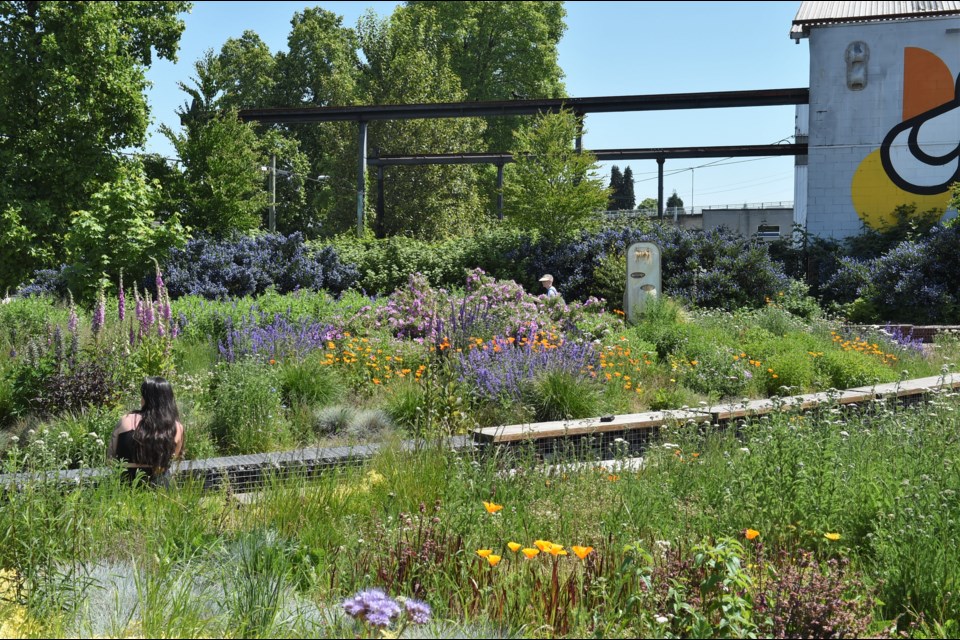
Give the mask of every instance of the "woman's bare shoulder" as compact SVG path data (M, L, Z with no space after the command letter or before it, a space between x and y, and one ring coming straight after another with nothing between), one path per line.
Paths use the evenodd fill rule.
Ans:
M139 420L139 414L135 413L128 413L121 418L115 430L116 433L120 433L133 430L136 426Z

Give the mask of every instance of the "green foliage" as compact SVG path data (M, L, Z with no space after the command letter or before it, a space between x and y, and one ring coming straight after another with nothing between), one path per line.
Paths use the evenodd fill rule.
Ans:
M509 259L512 253L519 253L530 235L524 231L502 226L492 226L472 235L433 242L400 236L378 239L370 237L358 238L350 233L336 239L332 244L343 262L357 266L361 279L358 287L371 294L388 294L407 284L410 274L421 272L433 285L450 288L462 286L465 272L478 268L499 279L523 280L528 275L523 262Z
M564 238L596 225L596 212L606 208L608 192L597 173L596 159L587 151L577 153L573 143L578 133L578 120L572 112L565 110L558 113L540 115L533 124L517 131L512 149L516 161L506 167L504 188L505 212L507 221L517 227L535 230L547 238Z
M0 41L8 43L0 52L0 131L5 139L0 152L0 237L5 245L19 248L16 258L0 264L0 287L15 286L36 269L61 264L67 256L63 241L72 222L71 212L91 210L90 198L106 184L122 182L124 163L113 154L144 143L148 124L145 73L154 55L174 61L184 23L178 14L188 10L191 3L126 1L86 3L7 2L0 5ZM3 259L13 258L5 249Z
M459 102L467 97L456 74L451 70L449 53L445 50L431 51L430 44L435 35L428 27L417 23L411 9L400 5L388 19L379 21L373 13L367 13L358 26L358 35L365 62L362 68L359 87L363 101L368 104L400 104L430 102ZM470 165L391 167L385 170L387 175L384 197L384 215L375 221L374 230L378 237L406 233L427 238L461 235L480 225L480 207L474 168ZM373 121L369 127L370 144L382 154L406 155L422 153L467 152L481 147L482 120L461 119L436 119Z
M184 244L185 231L176 213L158 224L154 212L158 185L146 182L141 163L129 162L122 165L118 170L115 182L104 183L90 198L89 208L72 212L70 226L64 238L67 259L70 265L66 275L73 291L82 297L91 298L104 278L116 281L122 271L135 283L153 270L151 261L167 254L172 247Z
M899 375L890 368L885 366L874 356L852 350L831 350L824 352L822 357L817 358L817 367L824 379L829 381L829 385L838 389L846 389L896 381Z
M192 99L179 109L183 130L179 133L164 125L160 130L171 142L183 164L183 173L175 183L185 211L185 222L192 228L208 234L229 234L236 231L248 231L259 227L267 200L264 175L260 168L265 162L252 125L239 121L235 111L218 112L215 100L217 90L212 68L215 62L209 52L195 64L195 88L180 82L179 87Z
M666 200L665 205L666 210L671 214L676 211L683 215L684 211L684 204L682 198L679 197L675 190L670 197Z
M247 360L223 367L218 371L212 392L212 419L211 429L222 450L232 454L245 454L274 450L292 444L292 435L288 424L285 420L278 387L277 372L269 365Z
M563 72L559 65L557 47L566 28L564 20L566 12L562 2L550 1L515 2L503 1L442 1L438 2L410 2L406 9L431 37L424 43L430 56L449 58L449 63L469 101L502 100L564 97ZM526 118L512 117L488 118L482 148L497 152L510 148L513 133Z
M846 239L847 251L850 256L862 260L875 258L887 253L901 242L915 240L925 237L939 221L944 212L940 208L918 213L916 204L898 205L893 211L895 222L877 231L865 225L861 233Z

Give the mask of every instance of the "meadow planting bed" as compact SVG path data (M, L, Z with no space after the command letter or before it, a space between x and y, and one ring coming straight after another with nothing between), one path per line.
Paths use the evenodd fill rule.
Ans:
M136 406L134 394L143 375L165 375L175 384L191 460L302 448L378 443L367 462L310 478L274 478L249 505L189 479L161 491L131 488L109 473L94 487L71 488L38 479L6 494L0 516L0 635L201 636L405 635L418 637L559 636L837 636L952 633L958 621L958 469L956 397L949 389L914 407L880 403L872 411L848 412L838 402L810 415L796 409L744 419L737 429L713 430L694 420L669 421L649 444L642 467L561 466L580 459L557 445L547 468L532 444L480 455L436 445L404 449L398 441L415 438L434 443L484 427L749 402L755 399L892 383L949 373L960 346L954 337L941 335L927 352L908 337L849 331L833 320L796 316L774 295L762 308L734 311L688 310L662 299L631 327L597 300L573 303L529 295L516 284L473 271L460 290L442 291L416 275L389 297L301 292L216 302L188 296L170 300L159 273L149 293L127 289L87 311L35 297L0 305L0 441L8 474L103 466L104 442L121 414Z

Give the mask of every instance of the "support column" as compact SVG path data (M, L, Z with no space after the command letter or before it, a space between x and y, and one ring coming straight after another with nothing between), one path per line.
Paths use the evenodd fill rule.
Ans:
M276 229L276 154L271 154L270 177L270 201L268 223L268 228L271 233L275 233Z
M500 162L497 166L497 212L499 221L503 219L503 201L504 165Z
M384 169L383 165L378 165L377 170L377 212L376 235L379 238L385 238L385 210L384 187Z
M365 181L367 154L367 122L362 120L358 122L359 129L358 144L358 170L357 193L357 232L358 236L363 236L364 224L365 188Z
M665 158L661 157L657 157L658 171L658 219L662 220L664 213L664 174L663 176Z

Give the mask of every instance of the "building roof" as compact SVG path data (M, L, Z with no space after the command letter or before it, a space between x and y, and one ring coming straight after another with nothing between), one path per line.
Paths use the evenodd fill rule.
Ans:
M854 2L844 1L806 1L802 2L791 28L790 37L797 40L808 36L811 27L823 25L908 19L955 15L960 15L960 1L912 0L914 1L880 1L868 2L858 1Z

